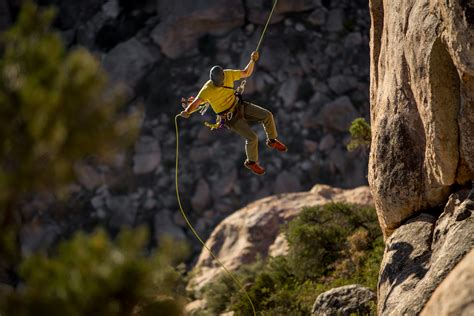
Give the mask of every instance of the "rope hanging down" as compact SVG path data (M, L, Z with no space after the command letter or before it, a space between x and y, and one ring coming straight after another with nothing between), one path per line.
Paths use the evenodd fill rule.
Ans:
M219 265L229 276L242 292L244 292L246 297L249 301L253 312L253 315L256 316L256 311L253 303L248 293L242 284L225 266L212 251L205 243L196 231L188 219L182 207L179 192L178 180L179 154L179 138L178 119L179 115L176 115L175 119L176 139L176 154L175 177L175 183L176 195L180 211L185 221L195 236L212 257Z
M175 178L175 188L179 209L186 223L192 232L205 249L208 251L211 256L219 265L229 276L238 287L245 295L249 302L251 306L254 316L257 316L255 307L248 293L242 284L225 266L205 243L199 235L187 217L183 209L179 193L178 173L179 169L179 136L178 119L180 115L176 115L175 118L176 144ZM258 51L265 35L268 26L278 1L279 0L275 0L273 6L258 43L257 47L255 51ZM245 88L246 80L243 80L237 90L239 93L243 93ZM194 112L199 111L203 111L202 107L198 107Z

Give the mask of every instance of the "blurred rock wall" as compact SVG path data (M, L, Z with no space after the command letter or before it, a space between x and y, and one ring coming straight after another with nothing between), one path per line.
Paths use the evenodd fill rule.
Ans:
M245 156L243 139L227 130L211 132L203 126L202 121L215 119L210 113L180 121L181 166L180 171L180 187L185 208L200 233L208 235L218 222L232 212L255 200L272 194L307 190L317 183L349 188L367 184L367 152L347 152L345 147L349 140L348 127L352 119L362 116L368 118L369 100L369 14L367 1L293 0L280 0L261 49L261 57L254 75L248 81L245 98L274 112L280 137L289 147L289 152L281 155L265 148L263 128L256 127L261 140L261 164L268 169L266 177L255 177L242 166ZM132 152L118 154L114 166L102 166L86 161L77 167L79 182L75 190L77 200L83 201L85 215L68 216L68 222L79 227L88 223L100 223L115 227L149 222L157 237L163 230L181 239L188 233L179 214L174 189L175 136L173 118L180 109L180 97L195 95L207 80L209 68L217 63L227 68L244 68L257 43L272 4L269 0L252 1L118 0L96 0L74 1L40 0L40 5L58 5L58 17L55 23L69 47L85 46L99 58L113 81L124 85L131 109L141 103L146 109L141 134ZM18 1L9 0L10 7L17 11Z

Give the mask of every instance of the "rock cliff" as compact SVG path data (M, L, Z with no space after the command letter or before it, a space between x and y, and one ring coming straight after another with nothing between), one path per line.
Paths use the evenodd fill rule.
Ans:
M401 0L393 1L371 0L370 4L372 21L371 36L371 122L373 135L369 166L369 181L383 230L388 235L404 221L419 211L444 205L455 186L467 184L473 179L474 163L474 26L472 1L452 1L448 2L431 0L413 2Z
M474 308L474 250L471 251L453 270L437 289L423 310L420 316L456 315L472 315Z
M472 234L474 230L474 217L471 212L474 208L474 195L468 196L469 190L461 190L451 196L443 212L439 218L428 214L422 214L410 220L399 228L387 239L385 252L381 267L378 288L378 311L380 315L415 315L419 314L434 292L448 274L474 246L474 238Z
M380 315L415 315L420 313L426 305L425 315L451 315L451 311L466 312L473 299L456 285L460 295L456 301L442 310L436 309L436 299L446 299L446 284L453 284L452 278L445 278L456 265L474 248L474 224L472 213L474 206L472 186L474 175L474 8L472 1L438 1L434 0L412 1L398 0L392 1L370 0L370 9L372 22L370 34L371 76L370 90L372 139L369 166L369 182L381 226L386 237L386 247L378 284L378 311ZM450 274L455 275L469 275L464 262ZM463 281L470 282L467 276Z

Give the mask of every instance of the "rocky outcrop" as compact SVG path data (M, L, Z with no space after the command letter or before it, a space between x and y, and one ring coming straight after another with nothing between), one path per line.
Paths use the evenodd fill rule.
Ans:
M157 7L157 14L160 22L151 33L152 38L160 47L165 56L173 59L194 54L198 51L200 41L207 36L224 35L235 29L244 25L246 18L252 23L265 24L272 5L267 1L221 1L217 2L203 1L182 1L159 1ZM299 0L295 1L281 0L277 4L271 23L278 23L284 19L286 13L291 13L311 10L321 5L320 1L306 0ZM340 18L341 26L343 17Z
M378 315L414 315L419 314L435 290L448 274L465 255L474 248L474 217L471 213L474 209L474 195L468 196L469 190L464 190L451 195L448 202L439 218L426 214L422 214L410 220L405 224L397 229L386 241L386 247L380 273L378 289Z
M371 86L370 90L372 138L369 168L369 182L383 231L387 236L404 221L420 210L432 208L445 203L453 185L467 183L473 178L474 164L474 36L473 7L466 1L440 1L436 0L412 1L398 0L394 1L370 0L370 8L372 20L371 35Z
M281 254L281 252L276 252L274 244L285 247L285 243L281 240L280 227L299 214L302 208L306 206L321 205L331 202L338 201L366 205L372 204L372 200L367 186L349 190L345 190L317 184L310 192L291 193L271 196L252 203L229 216L216 227L206 244L226 266L230 270L234 270L244 264L253 262L258 255L264 258L271 252ZM195 273L189 283L189 288L197 291L215 278L217 274L221 273L221 268L204 248L194 268Z
M46 250L54 245L60 238L62 232L60 227L55 223L39 223L37 219L31 223L22 227L19 236L21 248L21 254L24 256L28 256L41 250Z
M271 22L274 23L280 22L284 17L284 13L294 12L298 12L310 10L321 6L321 0L281 0L276 4L274 15ZM270 11L273 1L258 0L254 1L247 1L246 5L248 12L248 18L251 22L259 24L264 24L267 20L268 16L268 12Z
M89 190L92 190L98 187L102 182L101 175L100 171L96 170L93 166L83 163L76 163L74 166L74 171L76 175L77 181L84 187Z
M174 224L172 218L172 212L165 210L159 212L155 215L154 222L154 228L155 238L158 243L162 237L166 237L171 238L175 240L185 240L185 235L182 229L181 229Z
M134 225L137 213L137 205L131 197L126 195L122 195L118 196L107 196L106 203L107 207L111 212L111 217L109 223L110 227L117 229L124 227L130 227Z
M191 204L194 210L203 211L211 205L212 201L211 191L209 186L207 182L203 179L200 179L197 183L197 187L193 196L191 199Z
M326 125L328 129L341 132L348 130L352 121L359 116L351 101L347 96L344 96L326 104L322 109L318 118L322 122Z
M370 90L372 139L369 167L369 182L383 232L388 237L379 280L378 297L378 311L380 315L419 314L436 289L454 267L474 246L473 199L463 187L468 187L474 177L474 8L469 1L444 1L432 0L412 1L398 0L392 1L370 0L371 23L371 86Z
M125 42L121 43L112 49L104 58L103 65L110 75L111 79L116 82L124 83L131 89L135 88L140 79L144 77L145 75L158 60L159 56L138 40L135 37Z
M197 1L177 0L170 1L159 1L157 9L158 13L158 17L162 20L156 27L151 34L154 41L160 46L162 51L167 57L174 58L182 56L189 55L189 51L197 50L198 44L198 40L203 36L208 34L217 35L222 35L244 24L244 8L242 2L230 0L222 1L211 1L201 0Z
M474 315L474 250L471 251L450 273L447 277L436 290L424 309L421 314L421 316L437 316L460 315Z
M369 289L359 285L348 285L329 290L319 295L314 304L312 310L311 315L316 316L329 316L334 315L347 316L356 314L357 315L370 315L370 302L375 302L377 296Z
M133 159L134 163L133 168L134 173L139 174L143 174L155 171L160 164L161 156L161 152L160 147L158 141L154 137L148 136L142 136L136 144L135 147L135 155Z
M201 310L205 309L207 305L206 306L207 302L204 300L196 300L186 305L185 310L188 316L189 315L194 315Z

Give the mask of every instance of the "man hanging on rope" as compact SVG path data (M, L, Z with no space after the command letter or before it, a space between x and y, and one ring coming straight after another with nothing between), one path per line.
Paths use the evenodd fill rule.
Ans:
M224 70L219 66L214 66L210 71L210 79L202 88L197 96L188 98L189 105L179 114L186 119L203 103L209 103L214 111L217 115L217 124L225 126L246 139L245 148L247 159L244 163L245 167L251 170L254 174L261 175L265 174L265 169L258 164L258 135L249 127L249 122L255 121L262 123L267 136L266 145L281 152L285 152L289 149L277 139L277 133L275 123L271 112L261 107L246 101L243 101L241 95L234 91L234 82L252 75L255 64L259 57L259 52L253 52L250 61L244 70L234 70L228 69Z

